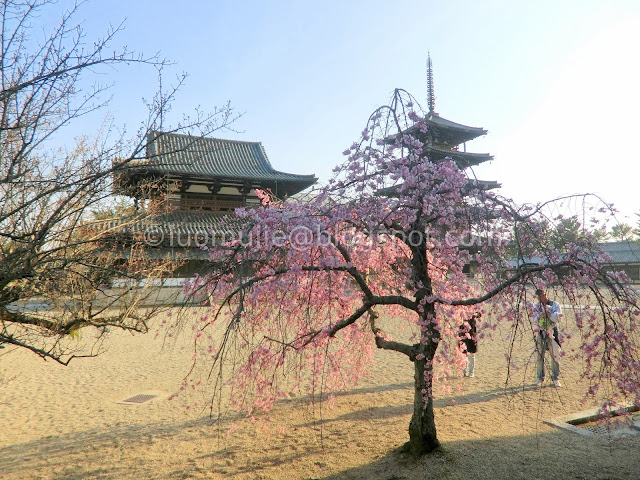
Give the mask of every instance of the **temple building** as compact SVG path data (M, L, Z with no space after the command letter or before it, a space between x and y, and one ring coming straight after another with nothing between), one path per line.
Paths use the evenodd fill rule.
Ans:
M114 180L114 193L134 198L137 206L154 214L143 222L127 229L142 231L148 244L153 247L158 255L167 253L184 256L185 263L174 275L178 277L188 277L198 271L207 254L199 247L237 235L241 227L233 212L235 208L260 205L260 200L256 194L257 189L268 190L278 198L287 198L314 184L317 180L314 175L300 175L278 171L273 168L260 142L235 141L155 131L148 135L145 158L127 163L126 167L118 172Z

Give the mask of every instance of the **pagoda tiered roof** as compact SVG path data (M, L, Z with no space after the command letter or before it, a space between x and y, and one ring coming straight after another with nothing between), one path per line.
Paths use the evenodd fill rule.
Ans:
M457 123L444 118L435 112L429 112L426 119L427 125L432 129L436 129L436 131L445 131L465 138L461 143L468 141L483 135L487 134L487 130L481 127L473 127Z
M490 190L501 187L501 184L496 181L491 180L491 181L486 180L468 179L467 184L463 187L465 192L471 192L475 190L485 191ZM383 188L377 190L377 194L381 196L394 197L398 197L398 190L402 184L397 184L392 186Z
M444 149L433 146L426 146L422 149L426 151L431 161L436 162L440 161L448 157L455 161L459 168L464 169L468 167L478 165L486 161L491 161L494 157L487 153L475 153Z
M427 126L427 132L422 132L418 126L409 127L404 133L412 135L427 144L433 144L452 147L459 145L483 135L487 134L487 130L481 127L472 127L457 123L441 117L436 112L429 112L425 119Z

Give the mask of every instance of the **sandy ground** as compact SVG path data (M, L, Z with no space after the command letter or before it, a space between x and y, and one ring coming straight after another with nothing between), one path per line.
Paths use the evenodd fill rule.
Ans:
M96 358L74 360L68 367L44 361L23 350L0 349L0 479L171 479L204 478L271 479L507 479L640 479L640 434L618 438L581 436L543 423L546 418L578 412L594 405L580 403L586 388L579 380L580 365L562 360L563 388L533 387L534 373L531 368L517 370L505 388L504 347L498 336L481 342L475 378L450 379L451 392L443 396L436 387L436 420L443 450L417 460L397 451L408 438L407 429L412 408L412 365L397 353L377 351L376 366L367 381L337 396L332 408L325 404L310 405L306 396L279 401L268 424L229 417L216 427L205 413L185 409L180 401L166 399L178 388L192 360L187 337L164 349L162 337L113 332L106 344L107 351ZM116 403L140 392L159 395L152 401L138 406ZM524 366L533 345L524 340L515 347L518 365ZM239 427L230 436L227 431L233 422Z

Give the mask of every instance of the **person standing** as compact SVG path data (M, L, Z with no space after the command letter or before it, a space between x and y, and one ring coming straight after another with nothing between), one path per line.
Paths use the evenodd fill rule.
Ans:
M560 373L558 360L560 348L557 325L562 315L560 305L556 302L548 299L544 290L538 289L535 293L539 301L533 305L533 315L535 339L535 346L537 377L534 385L538 385L543 382L545 377L544 360L545 351L549 351L551 367L551 377L555 387L560 387L561 385L559 378Z
M475 355L477 351L477 327L476 320L481 317L481 313L474 313L472 317L464 321L460 326L458 336L462 352L467 354L467 364L462 374L471 378L475 377Z

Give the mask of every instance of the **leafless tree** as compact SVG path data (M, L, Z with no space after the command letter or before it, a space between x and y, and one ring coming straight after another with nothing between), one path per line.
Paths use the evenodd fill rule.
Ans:
M182 75L171 90L156 94L147 105L149 112L134 138L128 138L109 125L99 132L82 132L82 123L87 115L103 108L109 102L110 86L93 83L97 75L134 64L160 69L168 63L158 56L145 57L123 49L115 52L111 44L123 25L107 30L105 37L89 41L76 19L80 3L59 14L59 22L48 29L40 23L45 13L61 7L51 0L8 0L1 3L0 49L0 347L15 345L65 364L75 357L95 354L95 349L79 354L69 340L83 327L95 327L99 337L111 327L144 332L155 309L139 309L151 293L151 282L141 283L145 278L163 276L173 267L170 262L151 257L141 238L130 237L127 242L105 242L105 230L88 224L93 212L104 208L113 192L112 183L119 170L144 156L147 134L159 127L163 114L184 80ZM174 129L162 124L165 131L193 132L201 136L228 126L236 117L227 103L207 114L197 111L193 117L185 117ZM62 130L69 128L83 133L72 147L54 147ZM120 288L105 290L113 279L120 279ZM44 311L37 311L36 305L48 305ZM132 221L139 222L144 214L140 212Z

